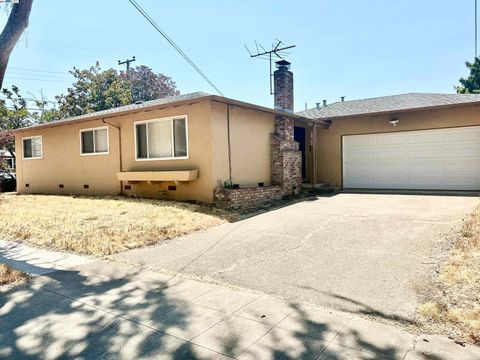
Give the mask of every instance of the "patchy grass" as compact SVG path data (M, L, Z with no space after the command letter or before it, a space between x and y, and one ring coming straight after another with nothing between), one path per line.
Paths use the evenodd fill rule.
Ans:
M432 296L431 301L425 303L419 308L420 312L433 326L437 325L447 331L451 335L461 340L480 344L480 204L465 222L453 249L450 254L446 263L440 272L436 291Z
M0 263L0 289L2 286L9 285L20 284L28 279L28 275L26 273L18 271L14 269L10 266L6 264Z
M23 195L7 194L0 197L0 227L3 233L14 240L55 249L71 251L82 254L101 256L152 244L197 230L205 229L225 222L222 218L208 213L210 209L204 206L167 201L129 198L123 197L83 197L44 195Z

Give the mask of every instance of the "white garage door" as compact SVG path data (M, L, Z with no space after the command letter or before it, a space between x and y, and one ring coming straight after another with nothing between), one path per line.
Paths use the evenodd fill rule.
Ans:
M378 134L343 136L343 188L399 189L415 189L468 190L480 190L480 127L462 127L464 128L441 129Z

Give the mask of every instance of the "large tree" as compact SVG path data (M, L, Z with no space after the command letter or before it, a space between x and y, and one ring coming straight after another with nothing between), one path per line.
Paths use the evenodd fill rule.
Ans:
M175 82L169 77L161 73L155 74L152 69L145 65L141 65L122 73L121 71L121 76L130 84L131 94L133 103L140 101L147 101L164 97L179 95L179 92L176 88Z
M466 67L470 70L470 75L464 79L463 77L459 79L460 85L456 87L457 93L461 93L465 94L470 93L480 93L480 57L476 57L473 63L466 62Z
M127 83L121 78L116 70L110 69L102 71L98 63L88 69L81 70L76 68L69 72L74 76L75 81L71 87L67 89L67 93L56 97L59 104L59 111L62 116L75 116L107 109L131 103L131 92Z
M7 149L13 156L15 150L14 135L13 130L30 125L35 121L31 114L29 112L27 106L27 102L20 93L19 88L13 85L11 90L7 89L2 89L2 93L8 100L0 100L0 149Z
M29 19L33 0L21 0L17 3L13 4L8 20L0 36L0 88L2 88L4 78L10 55L25 29L28 27Z
M90 68L82 70L75 68L70 72L76 80L71 87L67 89L67 93L56 97L59 104L59 114L64 117L75 116L108 109L141 101L145 101L180 94L176 89L175 82L169 77L162 74L155 74L148 66L141 66L131 69L127 72L119 72L114 69L102 70L98 63Z

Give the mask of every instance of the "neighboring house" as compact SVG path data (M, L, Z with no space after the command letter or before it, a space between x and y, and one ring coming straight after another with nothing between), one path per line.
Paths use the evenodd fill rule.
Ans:
M7 164L7 166L11 169L15 169L15 153L12 154L11 152L5 149L0 149L0 161L5 160Z
M480 190L480 95L442 94L409 94L335 103L296 113L293 112L293 76L288 62L280 61L274 74L275 110L223 97L200 93L189 94L136 104L21 129L16 132L18 192L24 193L95 194L114 194L209 202L222 202L227 206L249 206L255 203L298 192L303 182L314 184L326 182L332 186L346 188Z

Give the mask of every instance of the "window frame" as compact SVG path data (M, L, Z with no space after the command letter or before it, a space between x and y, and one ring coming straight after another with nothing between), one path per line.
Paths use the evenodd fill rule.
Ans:
M35 135L37 136L22 137L22 159L25 160L32 160L43 159L44 152L43 151L43 136L41 135ZM41 142L41 156L37 157L25 157L24 145L24 141L26 140L33 139L37 139L35 138L40 138Z
M110 144L109 143L109 130L108 126L101 126L99 127L90 128L84 129L80 129L79 132L79 137L80 145L79 143L80 149L80 156L84 156L105 155L109 155ZM107 151L105 152L95 152L96 145L95 144L95 130L101 130L106 128L107 132ZM83 153L82 144L82 133L85 132L90 132L88 131L93 131L93 142L94 152L92 153Z
M137 121L133 123L134 130L133 132L134 137L135 157L135 161L153 161L176 160L184 160L189 159L189 140L188 119L187 115L179 115L173 116L166 117L147 120ZM170 121L171 130L172 150L171 154L174 156L169 157L151 158L149 153L148 134L148 123L165 122ZM185 119L186 150L186 156L174 157L175 147L174 128L173 123L175 119ZM137 129L137 125L141 125L146 123L147 158L138 158Z

